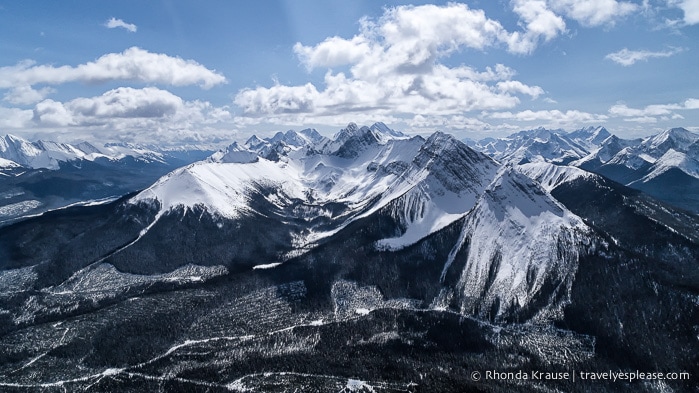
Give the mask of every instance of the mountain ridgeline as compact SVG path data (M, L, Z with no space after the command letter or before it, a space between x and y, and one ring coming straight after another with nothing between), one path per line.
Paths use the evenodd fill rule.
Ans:
M168 149L154 146L147 146L124 143L107 143L100 147L86 142L70 144L42 140L31 142L13 135L0 136L0 226L49 211L76 204L101 203L147 187L160 177L177 168L210 156L215 151L203 146L186 146Z
M667 181L681 188L689 183L674 183L692 175L697 143L695 134L675 129L647 140L621 141L602 128L583 129L571 134L541 129L468 145L445 133L410 137L379 123L364 128L351 123L330 139L311 129L282 132L264 140L255 136L166 174L148 187L109 203L63 209L0 227L0 386L9 391L55 390L114 391L174 390L201 391L515 392L546 391L692 392L699 375L699 268L699 219L692 207L691 191L679 202L644 189ZM690 379L625 381L479 379L472 372L632 371L689 373ZM623 173L627 182L621 182L609 173Z

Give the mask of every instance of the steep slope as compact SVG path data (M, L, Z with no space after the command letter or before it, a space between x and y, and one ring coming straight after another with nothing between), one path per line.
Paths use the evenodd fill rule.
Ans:
M583 169L541 163L503 166L441 132L425 138L381 138L369 127L347 127L344 141L323 152L326 140L296 146L279 139L276 159L250 155L251 146L235 144L204 161L175 170L142 192L109 204L63 209L0 229L0 389L12 391L57 390L108 391L176 390L191 391L470 391L515 392L539 391L692 392L695 380L625 383L606 381L475 380L474 370L559 372L563 370L697 372L696 304L699 219Z
M664 154L669 150L672 149L676 151L686 152L693 143L699 141L699 135L691 132L683 128L672 128L652 137L648 138L641 143L640 150L656 158Z
M480 198L475 208L468 216L462 227L459 243L453 248L443 270L442 279L453 288L440 293L436 305L457 307L462 313L492 320L515 319L546 320L560 318L564 307L569 301L569 292L574 278L578 260L591 241L592 233L580 219L565 209L530 179L510 167L505 167L499 173Z
M589 177L594 176L592 173L572 166L565 166L548 163L529 163L515 167L528 177L536 181L548 192L550 192L561 184L569 182L581 177Z
M640 190L669 203L695 213L699 213L699 162L686 154L669 149L664 155L655 161L653 165L649 167L645 176L628 184L629 187Z
M591 126L577 130L576 130L567 134L568 137L584 146L589 150L591 150L599 146L608 138L613 135L604 127L600 126L595 127Z
M469 148L465 144L446 134L437 132L428 139L414 158L408 170L402 175L415 185L391 203L393 217L397 219L402 229L399 236L380 240L376 245L383 247L397 249L414 243L423 237L440 229L462 217L472 208L497 171L498 165L490 158Z
M490 155L497 160L504 163L522 164L529 162L552 162L565 165L574 160L578 160L588 154L591 143L606 132L604 128L597 130L581 130L572 137L561 130L548 130L543 127L532 130L521 131L504 138L484 140L477 144L478 149Z
M641 141L624 141L624 143L613 143L608 146L623 147L612 157L605 161L603 156L599 154L597 159L582 160L576 164L583 168L592 170L611 179L634 188L679 207L695 212L699 212L699 165L692 148L699 140L699 136L682 128L673 128L657 135L645 139Z
M586 170L595 170L604 164L608 162L619 153L622 149L640 144L642 139L629 140L621 139L614 135L611 135L600 143L598 147L594 148L588 155L578 160L571 162L569 165L580 167Z
M0 199L0 226L34 215L75 204L96 202L115 198L148 186L159 177L176 168L207 157L212 151L193 146L167 150L153 146L148 147L122 143L108 143L101 149L87 142L69 144L46 141L30 142L18 137L8 135L0 138L0 189L4 190L4 198Z

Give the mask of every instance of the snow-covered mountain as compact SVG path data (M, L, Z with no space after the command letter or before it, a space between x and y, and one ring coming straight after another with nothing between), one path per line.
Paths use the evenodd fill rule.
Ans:
M697 372L696 308L699 218L592 172L544 160L505 165L440 131L426 139L350 124L330 139L309 131L292 131L232 144L205 159L173 170L142 191L113 202L71 207L0 228L0 373L0 387L23 390L57 387L85 391L175 390L284 391L290 386L306 391L465 391L483 389L482 382L468 377L473 370L501 370L503 363L512 369L546 371L656 368ZM637 391L690 391L686 381L670 381L663 386L576 381L502 381L487 386L490 391ZM688 169L687 155L671 148L654 162ZM554 144L572 141L581 147L600 136L600 129L578 135L579 141L548 136Z
M131 203L156 203L162 214L180 208L191 209L201 205L211 213L231 219L247 214L267 214L251 207L250 200L260 196L289 220L310 220L319 214L333 218L332 224L321 230L311 225L294 234L303 245L330 235L354 220L372 213L392 202L400 201L406 234L379 242L383 247L399 247L410 244L458 219L473 206L478 196L489 182L497 166L490 158L469 149L449 135L437 133L427 140L420 137L408 138L398 133L383 133L378 126L360 128L353 123L338 132L333 140L321 137L312 137L290 131L265 141L263 146L282 143L285 149L277 149L273 158L266 148L258 148L256 152L235 143L206 160L177 170L167 175L132 199ZM251 138L245 145L253 147L262 145ZM294 145L286 144L284 140L300 142Z
M567 134L567 137L586 147L588 150L593 149L598 146L604 141L612 135L604 126L591 126L576 130Z
M581 158L588 154L589 146L602 135L607 132L605 128L593 129L583 129L567 135L563 130L550 130L543 128L538 128L531 130L523 131L513 134L506 138L493 139L489 138L478 142L474 147L484 152L499 161L505 163L523 164L529 162L551 162L564 165Z
M604 141L601 146L586 157L571 164L603 175L609 178L691 211L699 212L699 158L694 147L699 142L699 136L682 128L674 128L648 138L632 140L622 140L613 136Z
M48 141L44 141L30 142L22 138L8 134L0 138L0 157L26 167L36 169L41 168L58 169L59 163L79 159L93 160L98 157L106 156L96 148L88 143L83 143L78 146Z
M11 161L27 168L36 169L42 168L56 170L62 165L75 161L89 161L93 162L97 160L117 162L124 159L134 159L143 162L155 162L163 164L171 164L185 156L194 153L211 152L211 148L200 146L181 146L170 148L164 148L152 145L148 146L128 143L106 143L102 147L98 147L88 142L82 142L75 144L71 144L42 140L32 142L17 136L8 134L0 138L0 158Z
M651 137L626 140L613 135L603 126L583 128L569 133L558 130L538 129L518 132L507 137L498 139L488 138L473 143L473 147L504 163L523 164L540 162L573 166L600 174L620 183L642 191L683 208L699 213L699 179L696 168L699 157L699 135L682 128L673 128Z
M25 216L38 214L77 203L93 203L97 200L107 200L142 189L164 174L176 168L207 157L213 151L199 146L184 146L171 149L122 143L108 143L101 147L85 142L69 144L40 140L33 143L10 134L0 138L0 196L0 226Z
M560 318L565 305L570 299L570 292L580 256L584 251L583 245L591 240L591 231L580 218L570 212L530 179L511 167L503 167L488 187L464 222L458 242L452 250L443 272L444 279L454 260L462 259L463 268L455 285L449 290L443 290L435 303L441 305L457 304L462 313L476 315L482 318L496 318L501 315L528 314L528 318L547 320ZM544 287L555 282L556 291L550 292ZM544 295L548 300L537 304Z
M174 171L128 201L131 206L150 206L157 210L155 217L130 247L139 247L138 242L159 229L161 220L185 216L191 212L208 215L220 223L251 220L261 217L287 222L286 233L276 235L293 239L283 249L289 257L313 249L355 223L379 215L394 223L391 229L372 242L378 251L396 252L410 247L459 221L463 228L447 259L437 262L443 265L441 274L431 285L444 285L444 289L430 301L438 308L455 307L465 314L496 318L526 313L531 318L549 319L559 317L566 301L578 259L591 235L587 225L552 198L541 186L509 166L503 166L446 134L437 132L426 140L420 137L408 138L381 133L374 127L360 127L352 123L332 138L302 139L290 131L282 136L292 141L301 139L297 146L288 145L273 159L265 158L265 149L258 149L258 154L236 143L208 159ZM541 302L542 290L553 281L560 289L555 302ZM245 144L251 147L260 145L259 141L252 139ZM269 262L279 264L285 262L285 256Z

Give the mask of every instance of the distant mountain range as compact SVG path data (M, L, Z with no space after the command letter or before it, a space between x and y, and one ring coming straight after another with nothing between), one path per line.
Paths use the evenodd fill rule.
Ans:
M569 133L559 130L549 130L541 128L517 133L505 138L495 139L489 138L479 141L465 141L473 147L504 163L523 164L534 162L546 162L558 165L569 165L602 175L610 179L692 212L699 213L699 135L682 128L674 128L649 137L629 140L619 138L602 127L588 127Z
M99 147L89 143L69 144L46 141L31 142L13 135L0 136L0 226L27 215L34 215L73 204L96 203L106 200L113 199L148 186L159 177L174 169L209 156L213 151L203 147L191 146L169 149L123 143L109 143Z
M380 123L361 127L352 122L330 139L311 129L279 133L269 138L252 137L169 172L142 190L107 203L67 207L3 226L0 235L0 388L18 392L50 388L86 391L294 391L518 392L541 391L692 392L699 372L699 307L699 216L594 172L608 165L623 165L647 184L676 170L690 177L697 136L679 128L641 141L621 141L601 127L569 133L539 129L474 144L481 152L445 133L409 137ZM480 379L474 371L606 372L610 370L689 373L690 379L646 380L630 383L615 381ZM583 167L601 162L592 172Z

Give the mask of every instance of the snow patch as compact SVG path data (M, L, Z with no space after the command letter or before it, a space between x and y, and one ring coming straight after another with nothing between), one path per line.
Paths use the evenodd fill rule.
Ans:
M275 263L263 264L257 265L253 267L253 270L259 270L270 269L278 266L282 264L281 262L277 262Z

